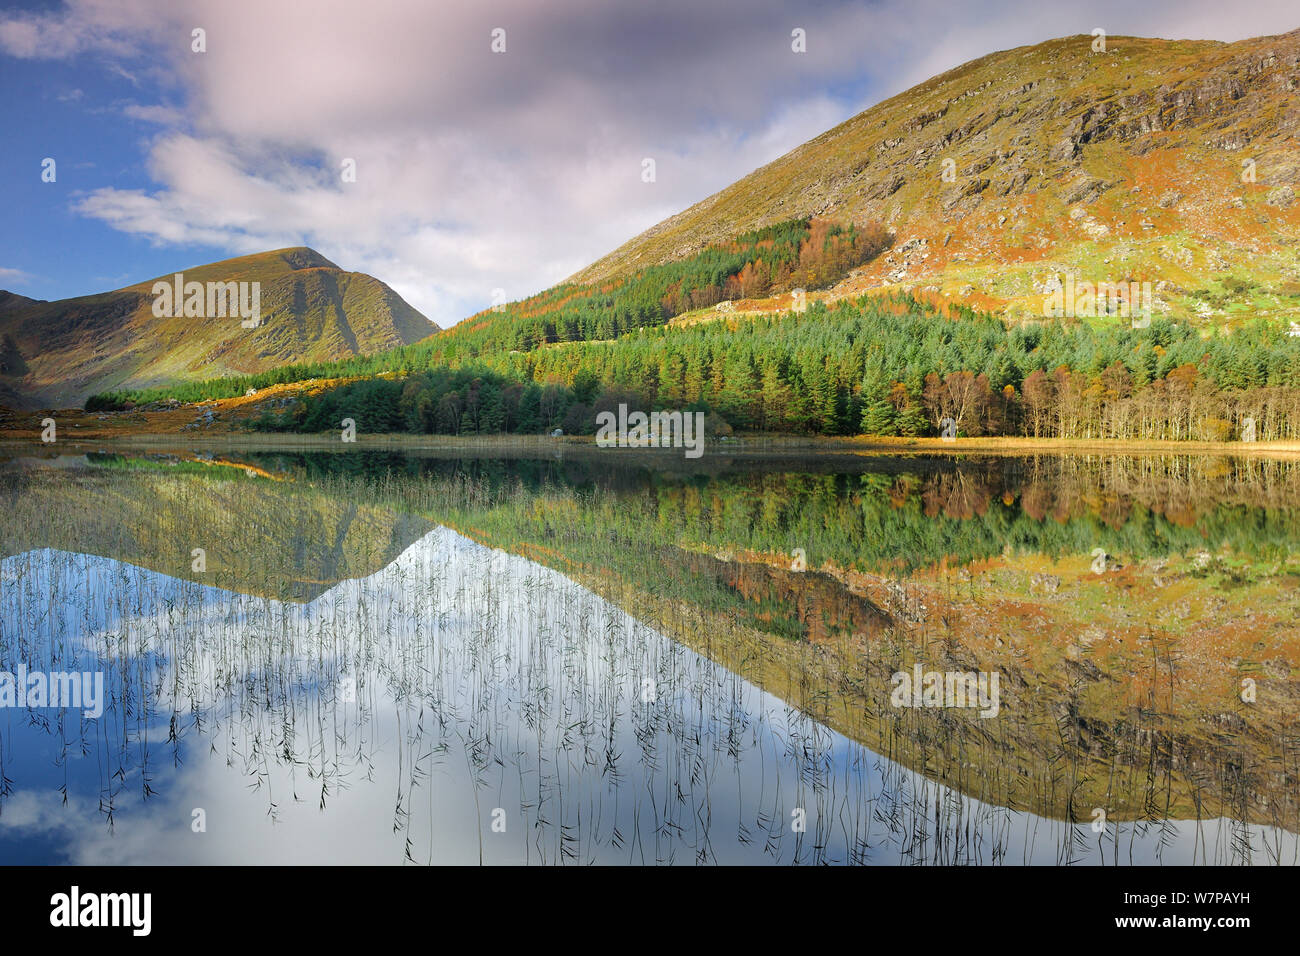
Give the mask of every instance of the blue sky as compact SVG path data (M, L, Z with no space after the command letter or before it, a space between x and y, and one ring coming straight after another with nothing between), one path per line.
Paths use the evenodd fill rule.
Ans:
M0 6L0 106L4 127L0 287L45 300L101 291L221 258L290 245L310 245L345 268L375 274L444 327L490 304L495 289L515 300L559 281L627 239L883 98L978 55L1102 27L1110 33L1231 40L1300 28L1300 10L1288 1L1229 6L1220 2L962 4L929 0L787 3L776 0L666 0L649 6L585 0L442 2L320 0L309 8L280 0L75 0ZM345 159L356 160L356 183L344 183L339 172ZM793 28L806 30L807 53L791 50ZM45 156L57 161L56 182L40 180ZM491 50L491 31L505 28L505 52ZM655 182L642 181L642 160L656 161ZM194 28L204 29L205 52L193 51Z
M107 104L139 95L126 78L114 75L91 59L61 64L0 56L0 83L3 87L6 146L0 154L0 176L4 184L5 227L0 242L0 269L16 269L31 278L19 281L10 272L0 273L0 286L45 298L92 291L153 266L159 251L142 238L128 238L102 222L72 212L69 196L105 185L141 190L151 183L141 163L140 122L127 120ZM41 182L41 162L47 156L56 158L56 183Z

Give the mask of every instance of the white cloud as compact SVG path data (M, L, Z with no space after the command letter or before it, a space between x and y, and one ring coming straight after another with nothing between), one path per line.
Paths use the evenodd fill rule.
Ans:
M159 105L126 104L122 110L123 114L134 119L166 126L179 126L185 121L185 113L181 110L171 107Z
M7 12L0 15L0 51L24 59L62 59L87 51L127 56L138 54L141 48L140 39L170 21L174 12L169 5L149 0L72 0L62 10L41 12Z
M34 278L31 274L17 268L0 267L0 281L22 283L29 281Z

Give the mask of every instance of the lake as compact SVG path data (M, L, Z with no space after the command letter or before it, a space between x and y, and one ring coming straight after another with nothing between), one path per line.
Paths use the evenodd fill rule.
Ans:
M564 444L487 445L434 450L111 449L8 449L0 459L0 860L6 863L1295 864L1300 826L1300 464L1260 458L809 454L708 450L704 456ZM60 674L98 679L97 707L50 705ZM45 675L47 699L4 699L3 675Z

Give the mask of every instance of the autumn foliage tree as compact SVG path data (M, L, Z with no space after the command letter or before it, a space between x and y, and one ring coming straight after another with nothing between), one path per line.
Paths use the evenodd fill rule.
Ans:
M968 371L957 371L949 374L942 379L933 371L925 377L923 400L935 429L939 430L944 419L950 419L955 423L957 434L978 436L990 431L998 431L1001 415L996 413L1000 397L992 390L987 376L983 373L976 375Z

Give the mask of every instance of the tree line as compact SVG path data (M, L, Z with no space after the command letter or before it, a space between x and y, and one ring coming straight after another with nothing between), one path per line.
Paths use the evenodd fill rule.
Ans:
M702 410L715 415L715 428L817 435L925 436L938 434L948 418L961 436L999 435L1094 439L1235 440L1250 429L1258 441L1300 438L1300 340L1263 320L1234 333L1203 337L1188 324L1159 319L1146 328L1061 321L1008 328L999 318L956 307L945 310L902 294L752 319L721 319L688 326L639 330L613 341L576 342L526 352L497 351L403 376L348 384L302 400L292 413L264 418L258 427L312 431L338 427L337 417L353 417L360 428L435 433L535 432L560 427L569 433L593 433L596 412L625 400L633 408Z

